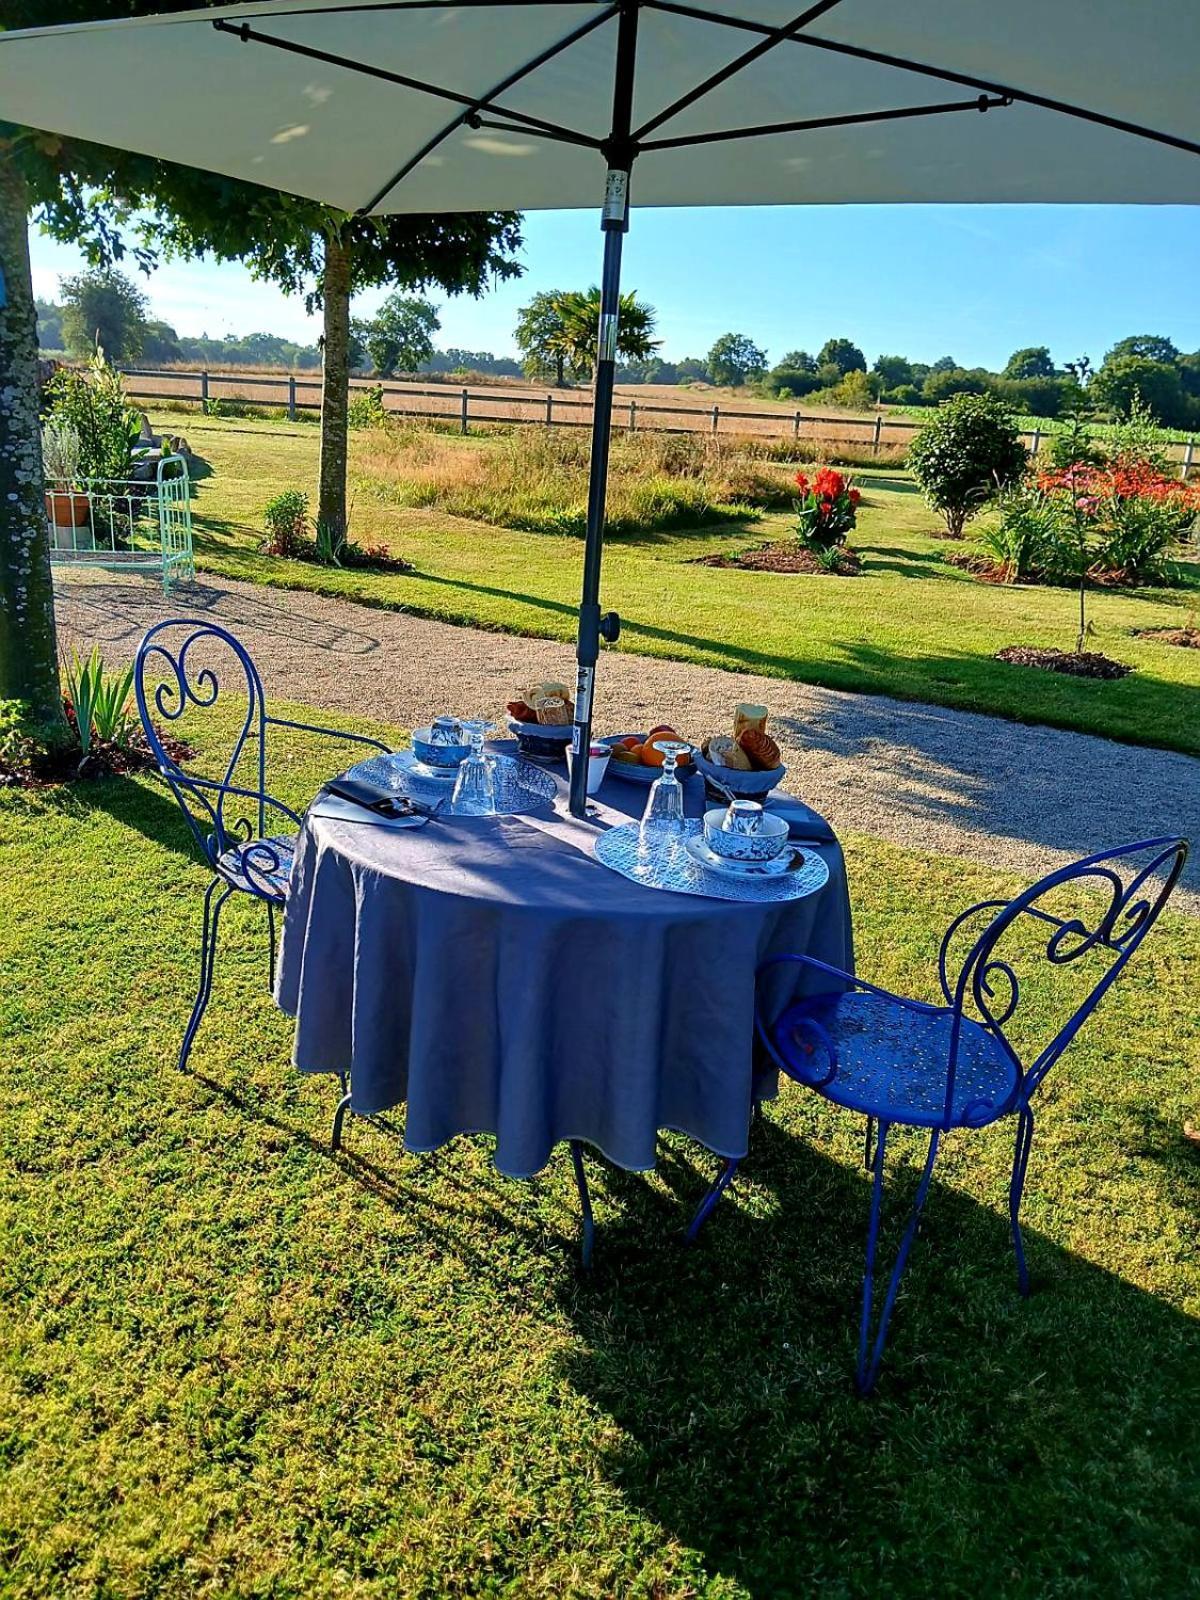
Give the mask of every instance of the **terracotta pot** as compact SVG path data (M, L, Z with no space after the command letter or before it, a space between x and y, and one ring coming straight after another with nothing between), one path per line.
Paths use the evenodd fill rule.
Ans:
M45 495L45 507L48 520L55 525L65 527L90 527L90 501L87 494L64 491L48 491Z

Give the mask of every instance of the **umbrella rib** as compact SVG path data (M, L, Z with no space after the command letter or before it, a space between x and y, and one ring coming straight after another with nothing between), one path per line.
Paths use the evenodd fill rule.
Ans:
M796 33L781 41L843 55L988 93L1085 121L1193 154L1200 154L1200 143L1104 113L1012 86L882 52L805 33ZM764 36L775 33L769 25L721 14L675 0L641 0L646 7Z
M470 126L526 135L536 131L546 138L583 147L592 150L599 150L602 144L601 140L564 129L557 131L533 130L521 124L486 118L481 116L470 120Z
M793 20L760 39L758 43L686 93L635 130L632 136L638 143L646 135L701 99L756 60L771 51L840 3L842 0L818 0Z
M214 18L212 25L217 31L232 34L243 42L263 44L294 54L452 102L463 107L466 115L486 107L547 134L571 132L551 122L493 103L493 96L509 86L510 79L480 101L463 92L452 90L312 46L262 33L244 23L235 24Z
M463 112L435 135L399 169L395 175L358 211L358 215L368 215L381 203L384 197L462 125L485 109L498 111L505 116L513 115L507 109L495 105L495 98L602 25L619 15L620 5L615 2L602 12L583 23L521 67L507 76L484 96L468 105ZM598 149L602 142L563 128L543 124L541 130L549 136L565 139L569 142L585 142ZM519 117L518 121L529 122L529 118Z
M759 136L767 136L873 123L968 111L980 112L1010 106L1013 102L1007 97L990 97L981 95L973 100L943 103L826 117L766 125L752 126L643 142L641 151L674 149L694 145Z

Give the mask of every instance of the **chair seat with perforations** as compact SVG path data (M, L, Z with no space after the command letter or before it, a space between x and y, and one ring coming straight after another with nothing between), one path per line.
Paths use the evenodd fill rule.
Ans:
M774 1024L772 1041L798 1081L817 1090L835 1103L892 1122L924 1127L981 1127L1012 1110L1020 1079L1019 1069L1000 1041L973 1020L961 1017L957 1062L949 1118L946 1113L947 1069L955 1013L949 1008L920 1007L870 992L851 992L841 995L819 995L790 1004Z
M291 833L271 836L227 849L217 859L217 871L237 889L264 897L277 898L281 904L286 896L293 866L298 835Z

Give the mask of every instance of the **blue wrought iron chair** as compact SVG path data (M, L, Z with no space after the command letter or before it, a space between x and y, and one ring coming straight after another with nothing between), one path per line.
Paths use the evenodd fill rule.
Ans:
M266 788L268 728L290 728L387 752L388 746L370 737L268 715L261 679L248 651L232 634L215 624L174 618L155 625L143 637L135 662L135 693L144 731L161 775L174 794L213 876L205 892L199 987L179 1053L178 1068L184 1070L211 993L221 909L232 894L243 893L267 905L269 947L268 983L273 981L275 961L275 910L285 904L300 817ZM222 692L213 657L227 651L236 680L230 696L246 695L246 710L218 780L186 772L164 747L155 718L166 724L177 722L189 708L212 708ZM154 668L166 674L150 691L148 677Z
M1045 877L1011 902L984 901L954 919L940 945L939 977L946 1004L932 1005L902 997L805 955L780 955L759 967L756 1032L775 1068L833 1102L867 1116L864 1160L872 1180L856 1376L858 1390L868 1394L876 1381L899 1285L915 1238L942 1136L955 1128L979 1129L1010 1115L1017 1120L1008 1209L1020 1292L1027 1296L1029 1285L1019 1214L1034 1132L1033 1095L1156 922L1177 881L1189 854L1186 840L1158 838L1092 855ZM1098 979L1064 1020L1047 1043L1024 1065L1007 1032L1019 1006L1021 956L1058 970L1089 956L1102 968ZM929 1130L928 1151L873 1333L876 1261L888 1135L895 1125ZM828 979L824 991L771 1008L766 999L772 972L790 963ZM727 1163L688 1231L694 1235L731 1179L738 1163ZM952 951L968 941L973 924L979 930L954 977Z

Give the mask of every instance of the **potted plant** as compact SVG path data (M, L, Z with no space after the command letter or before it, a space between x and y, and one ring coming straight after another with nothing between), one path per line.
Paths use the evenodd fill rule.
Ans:
M45 506L55 549L95 548L91 531L90 497L74 490L79 478L81 443L78 432L71 423L51 417L45 424L42 434L42 449L44 472L47 483ZM86 530L82 539L79 530Z

